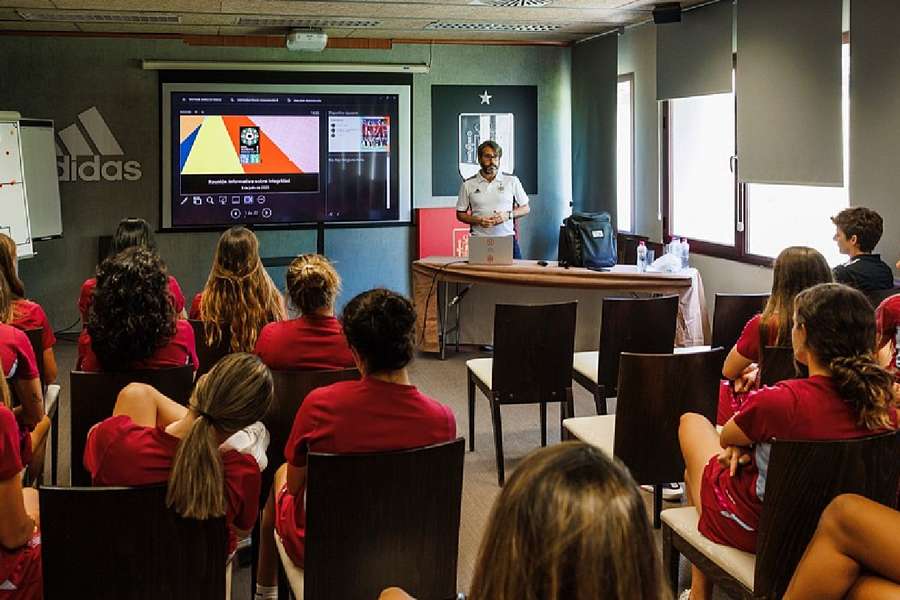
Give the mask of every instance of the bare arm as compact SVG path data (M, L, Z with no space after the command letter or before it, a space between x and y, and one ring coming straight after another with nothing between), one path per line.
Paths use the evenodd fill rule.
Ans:
M44 417L43 397L40 379L37 377L33 379L23 379L19 378L15 379L13 384L15 389L16 396L19 400L22 406L21 416L24 423L33 426L37 424Z
M748 447L754 443L740 428L735 422L733 416L723 428L720 434L720 444L724 449L732 446Z
M148 427L166 426L175 421L184 417L187 412L187 408L175 402L149 385L138 383L130 383L119 394L113 412L113 416L126 415L130 417L135 424Z
M35 527L36 519L29 515L26 509L21 482L21 475L18 473L9 479L0 482L0 513L4 514L0 522L0 546L9 549L14 549L23 545L30 539Z
M305 485L307 473L306 467L296 467L288 463L287 466L287 482L286 482L288 490L292 495L296 495L302 490Z
M727 379L732 381L738 378L744 371L744 370L754 362L740 354L735 346L730 351L725 360L722 371L722 375Z
M45 381L44 383L49 384L55 383L58 375L58 369L53 348L51 347L43 350L43 357Z
M497 220L496 216L490 216L486 217L473 215L466 211L457 211L456 214L458 220L464 223L481 227L489 227L497 224L502 221Z

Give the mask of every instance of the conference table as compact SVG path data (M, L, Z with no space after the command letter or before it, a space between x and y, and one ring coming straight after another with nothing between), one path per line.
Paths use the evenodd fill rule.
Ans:
M428 257L412 262L413 297L417 313L416 340L419 349L426 352L438 352L443 359L449 332L449 305L453 303L457 312L455 331L457 344L464 333L468 343L491 343L493 332L493 308L496 303L526 304L577 300L579 304L575 351L597 350L599 342L600 305L604 296L675 294L680 298L676 330L676 345L681 347L703 345L709 338L709 324L702 282L699 272L691 267L676 273L639 272L634 265L618 265L602 271L571 267L565 268L550 260L545 267L532 260L515 260L512 265L471 265L464 259L453 257ZM459 311L464 306L467 315L461 319ZM465 323L469 330L461 329Z

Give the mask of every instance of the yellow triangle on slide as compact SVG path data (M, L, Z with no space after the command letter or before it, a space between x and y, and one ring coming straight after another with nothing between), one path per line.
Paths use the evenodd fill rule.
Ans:
M244 172L230 137L221 116L206 116L203 121L185 164L181 174L243 174Z

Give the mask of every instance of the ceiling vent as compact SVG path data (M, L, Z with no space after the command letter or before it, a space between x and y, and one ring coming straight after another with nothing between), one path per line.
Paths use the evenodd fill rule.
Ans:
M381 26L381 21L370 19L314 19L271 17L241 16L237 21L237 25L251 27L272 27L314 29L333 29L350 28L354 29L375 28Z
M553 0L471 0L468 4L478 6L486 6L504 8L515 8L519 7L524 8L536 8L545 7L552 4Z
M431 30L479 31L488 32L513 32L530 33L551 32L560 29L562 25L556 24L495 23L483 22L449 22L437 21L427 25L424 29Z
M20 9L16 11L22 19L29 21L60 22L103 23L128 24L181 24L181 16L176 14L157 13L121 12L29 10Z

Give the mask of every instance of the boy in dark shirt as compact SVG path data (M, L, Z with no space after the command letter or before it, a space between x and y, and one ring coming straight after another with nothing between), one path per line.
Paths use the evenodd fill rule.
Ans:
M883 234L883 220L877 212L863 207L853 207L842 210L837 216L830 218L837 228L833 239L837 243L840 253L850 255L849 261L832 269L835 281L849 285L865 292L890 289L894 287L893 273L890 267L880 259L880 255L871 253Z

